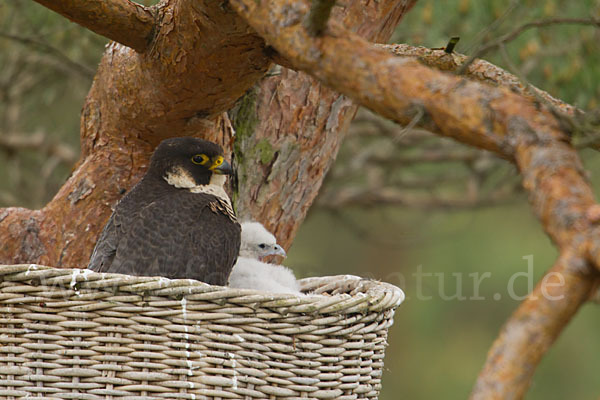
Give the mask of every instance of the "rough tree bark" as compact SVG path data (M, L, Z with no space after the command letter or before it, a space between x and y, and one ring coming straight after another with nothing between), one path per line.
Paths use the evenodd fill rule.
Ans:
M264 221L266 225L286 248L290 246L297 230L303 220L336 156L349 123L356 113L357 105L349 99L325 86L311 76L280 67L271 76L264 79L248 94L235 112L233 118L237 134L236 142L239 186L236 196L237 212L244 218ZM368 2L366 6L354 1L333 9L332 18L365 39L376 43L385 42L391 35L398 22L415 1L390 1Z

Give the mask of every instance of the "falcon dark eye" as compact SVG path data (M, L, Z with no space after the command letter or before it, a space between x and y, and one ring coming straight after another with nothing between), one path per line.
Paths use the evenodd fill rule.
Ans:
M197 154L192 157L192 159L191 159L194 164L203 165L207 163L209 159L206 155L202 154Z
M262 249L266 248L266 245L262 243L257 246Z

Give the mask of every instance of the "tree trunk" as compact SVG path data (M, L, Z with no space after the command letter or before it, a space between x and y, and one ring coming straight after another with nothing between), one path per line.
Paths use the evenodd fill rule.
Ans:
M237 133L235 157L238 162L238 178L240 183L236 195L236 204L241 218L263 221L285 248L289 248L299 227L303 220L336 156L347 128L357 110L357 105L348 98L330 89L308 75L281 67L271 76L264 79L248 94L235 112L233 118ZM334 7L333 18L371 42L385 42L391 35L398 22L407 10L414 5L413 1L395 2L391 1L371 2L366 8L355 0L346 4L345 9Z
M176 136L198 136L220 143L229 151L236 150L235 158L238 174L237 187L233 195L240 215L260 220L276 232L285 246L289 246L338 150L342 134L355 113L356 106L303 74L285 70L279 76L267 78L241 101L235 120L239 133L234 139L224 112L262 77L269 67L274 53L248 25L224 3L186 0L166 0L153 7L132 6L129 1L85 2L37 0L78 23L135 49L113 41L107 48L83 108L81 120L81 157L70 177L50 203L40 210L9 208L0 210L0 263L37 263L60 267L85 267L98 235L119 199L143 175L153 148L163 139ZM357 33L376 41L387 39L400 18L413 5L414 0L393 1L383 0L365 5L357 0L336 8L333 17Z

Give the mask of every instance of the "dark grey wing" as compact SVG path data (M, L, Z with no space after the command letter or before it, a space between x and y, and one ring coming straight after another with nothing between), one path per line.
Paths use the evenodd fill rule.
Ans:
M142 208L130 225L118 244L115 257L108 272L150 276L164 276L170 278L190 278L212 284L225 285L239 250L240 232L239 225L224 214L213 211L209 205L214 196L182 191L178 194L162 197Z
M194 231L194 234L191 245L195 247L202 262L206 267L202 273L206 276L199 280L216 285L227 285L231 271L237 259L239 252L241 237L241 226L220 210L215 211L215 207L205 207L199 215L206 229Z
M96 272L107 272L111 265L115 256L119 239L119 223L115 220L118 220L118 214L114 212L105 226L97 242L89 262L88 268Z

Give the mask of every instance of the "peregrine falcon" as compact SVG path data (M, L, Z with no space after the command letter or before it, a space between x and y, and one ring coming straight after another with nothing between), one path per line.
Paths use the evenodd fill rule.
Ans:
M87 267L93 271L173 278L190 278L216 285L227 285L229 275L238 255L241 237L241 229L232 208L230 200L223 187L227 174L233 173L230 164L224 159L222 149L217 144L191 137L183 137L163 140L153 153L148 170L139 183L119 202L100 236Z

